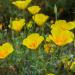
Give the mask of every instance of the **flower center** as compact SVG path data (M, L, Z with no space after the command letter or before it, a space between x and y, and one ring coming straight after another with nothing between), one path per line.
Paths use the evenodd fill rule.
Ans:
M32 42L32 45L31 43L30 48L36 47L37 43L36 42Z

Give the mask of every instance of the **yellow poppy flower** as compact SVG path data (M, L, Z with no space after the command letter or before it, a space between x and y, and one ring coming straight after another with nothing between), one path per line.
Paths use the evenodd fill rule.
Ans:
M1 46L0 47L0 59L4 59L5 58L10 54L13 52L13 48L11 44L7 42L5 43Z
M19 8L20 9L24 9L30 4L32 0L27 0L21 1L23 0L19 1L21 0L12 2L12 4L13 4Z
M59 46L63 46L64 45L72 42L74 38L74 34L71 32L67 30L64 31L60 29L55 28L51 30L52 35L49 35L49 37L53 42L54 40L55 44L57 44Z
M42 35L41 37L38 33L34 33L28 36L28 37L23 40L23 45L24 45L29 48L32 49L36 49L41 43L44 39Z
M72 63L70 67L70 70L75 71L75 61L73 62Z
M70 30L74 28L75 28L75 21L69 22L64 21L66 20L58 20L54 23L56 24L52 24L51 28L57 28L65 30Z
M32 7L28 7L28 11L32 14L36 14L42 9L38 6L30 6Z
M21 31L22 29L25 24L25 19L16 19L12 21L11 22L10 28L15 31Z
M38 26L42 26L47 20L47 19L50 17L46 15L41 13L42 14L37 14L32 17L35 22Z

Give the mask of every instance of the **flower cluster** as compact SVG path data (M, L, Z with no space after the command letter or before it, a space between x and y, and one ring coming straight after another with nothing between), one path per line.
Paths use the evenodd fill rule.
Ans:
M9 2L9 4L13 6L7 8L10 9L12 8L16 11L12 12L13 16L10 13L10 19L7 19L10 21L4 21L0 22L0 60L8 58L11 54L14 58L12 58L17 60L15 61L18 61L19 66L21 63L25 65L24 67L26 67L23 71L25 70L26 73L28 72L26 72L29 68L32 71L36 71L34 72L29 72L33 74L29 74L30 75L65 75L63 74L58 74L63 72L59 72L63 67L63 71L68 71L67 72L71 71L75 72L75 50L74 52L75 46L75 37L74 33L75 25L75 21L70 21L59 19L58 21L57 15L56 4L54 10L56 10L55 16L55 20L51 19L48 11L48 14L46 9L46 12L43 12L42 6L39 4L37 4L37 5L33 3L33 0L14 0ZM8 12L11 13L11 11ZM6 18L5 15L4 18ZM25 74L25 75L29 75L27 74ZM46 6L48 5L47 3ZM12 60L10 63L11 64ZM14 71L16 74L15 70ZM4 26L4 30L3 28ZM71 49L70 47L71 45ZM13 14L14 13L16 14ZM3 23L4 22L6 23ZM27 64L29 65L26 65ZM37 70L38 69L40 70ZM68 70L65 70L66 69Z
M53 40L51 41L55 42L56 45L61 46L65 45L72 42L74 40L74 36L73 32L69 31L70 30L74 28L75 28L75 26L74 22L67 22L64 20L58 20L55 22L56 23L51 26L52 30L51 31L52 35L49 35L48 39L47 37L47 42L49 40Z

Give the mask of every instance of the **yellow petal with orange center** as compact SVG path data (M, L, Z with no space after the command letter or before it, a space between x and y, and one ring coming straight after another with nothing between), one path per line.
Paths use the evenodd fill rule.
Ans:
M25 24L25 19L16 19L12 21L11 22L10 28L13 30L18 32L21 31Z
M34 33L28 36L28 37L23 40L23 45L24 45L29 48L32 49L36 49L41 43L44 39L42 35L41 37L38 33Z
M5 58L10 54L13 52L13 48L11 44L7 42L5 43L1 46L0 47L0 59L4 59Z
M74 34L70 31L66 30L64 31L61 29L57 30L59 29L55 28L51 30L52 35L49 35L49 37L53 42L59 46L62 46L72 42L74 39Z

